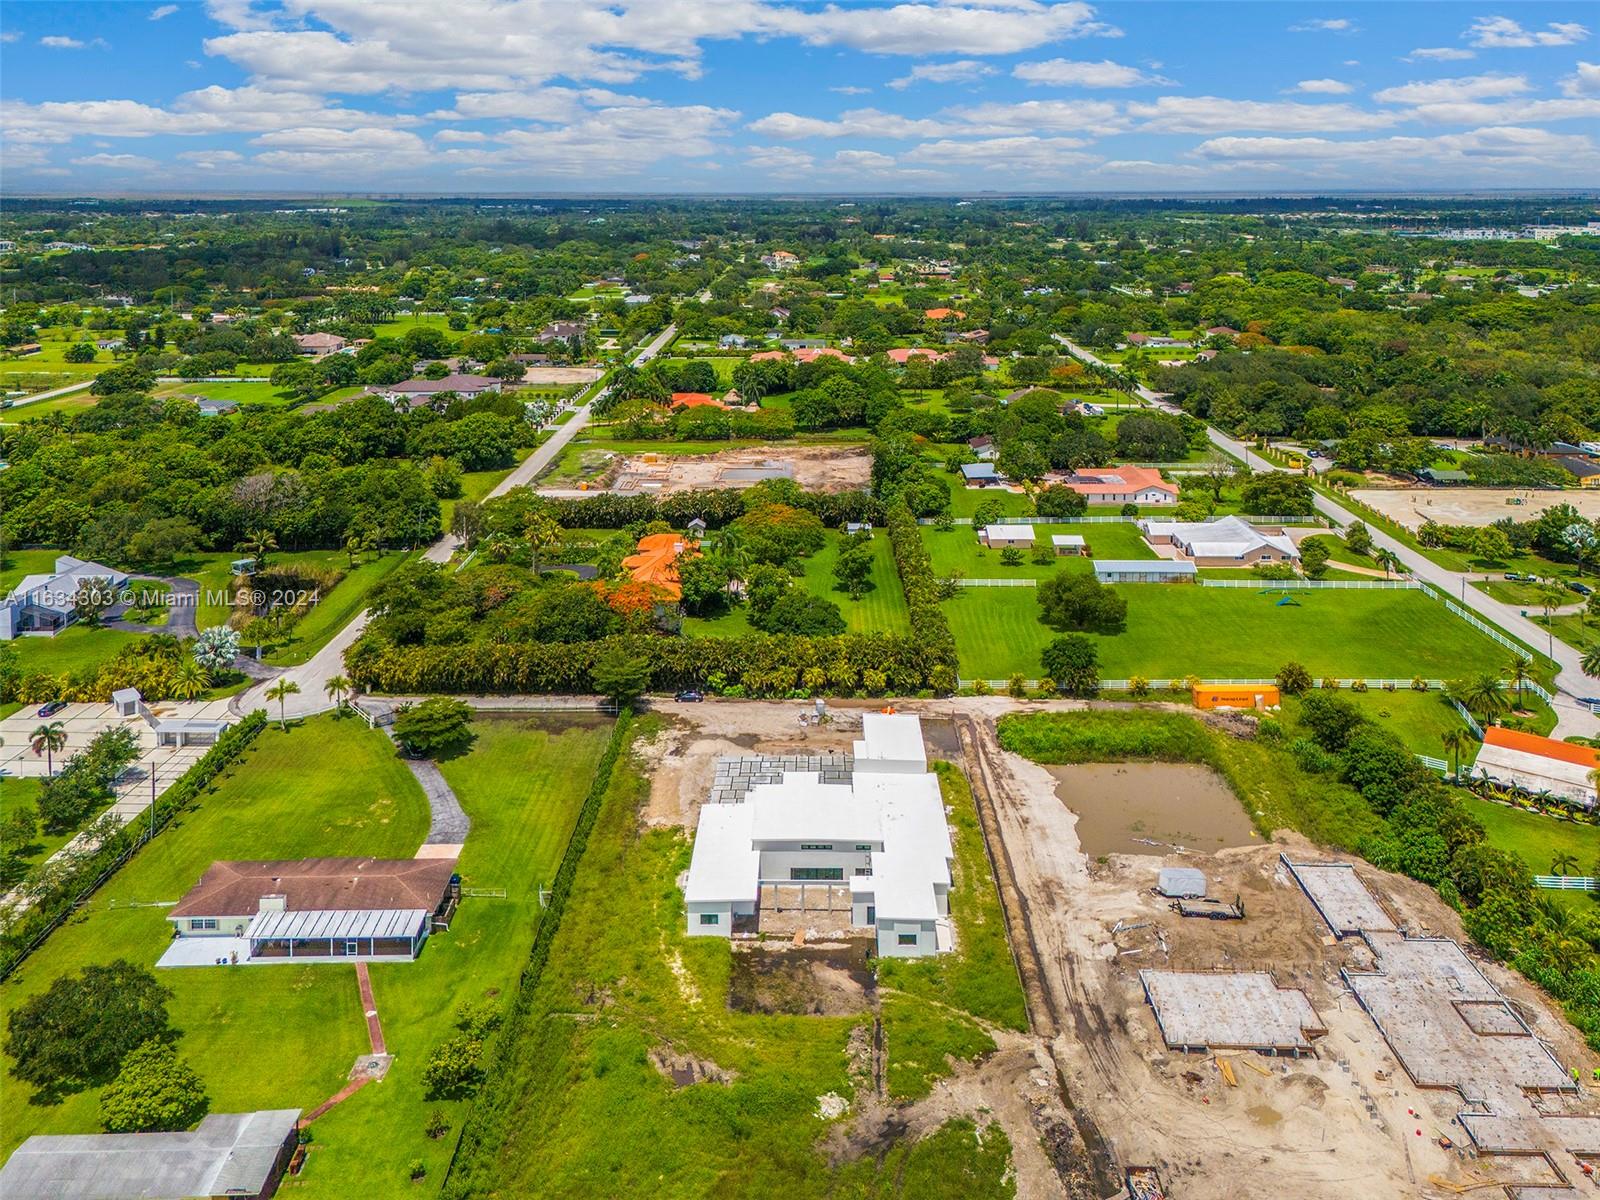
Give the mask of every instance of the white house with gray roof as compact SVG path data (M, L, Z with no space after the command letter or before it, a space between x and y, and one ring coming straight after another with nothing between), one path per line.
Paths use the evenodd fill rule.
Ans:
M77 621L76 600L81 589L92 587L114 595L127 584L129 577L126 573L96 562L61 554L56 558L53 573L26 575L0 604L0 640L10 640L25 634L54 635Z

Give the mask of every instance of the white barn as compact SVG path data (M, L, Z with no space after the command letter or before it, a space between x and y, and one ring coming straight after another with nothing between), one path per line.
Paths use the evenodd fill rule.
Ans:
M937 777L928 771L919 720L915 715L866 714L847 782L830 782L817 771L785 771L780 781L754 783L738 803L708 803L702 806L685 893L689 936L731 936L736 918L758 917L762 885L834 881L849 888L852 926L874 929L880 957L920 957L950 948L948 905L953 849Z

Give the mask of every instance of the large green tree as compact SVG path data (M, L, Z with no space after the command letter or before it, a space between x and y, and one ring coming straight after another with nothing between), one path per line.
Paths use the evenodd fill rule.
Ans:
M209 1102L202 1080L189 1064L180 1058L171 1044L151 1039L127 1055L115 1079L105 1087L100 1098L101 1121L105 1131L112 1133L175 1131L189 1128L205 1115Z
M166 1006L172 995L149 971L120 958L108 964L86 966L80 974L58 977L47 990L19 1004L8 1017L5 1050L13 1062L11 1073L51 1097L110 1082L133 1050L152 1040L165 1040L173 1036Z

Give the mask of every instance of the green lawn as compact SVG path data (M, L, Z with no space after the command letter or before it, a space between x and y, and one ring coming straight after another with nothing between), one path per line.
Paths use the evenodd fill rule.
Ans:
M373 966L374 991L394 1064L384 1083L367 1088L316 1123L314 1148L297 1188L313 1195L415 1195L435 1192L454 1140L426 1138L423 1123L436 1107L458 1128L465 1104L425 1102L419 1080L429 1052L448 1032L456 1004L512 988L531 941L537 884L551 876L608 730L602 723L551 732L524 718L480 721L472 749L443 767L474 824L459 865L469 886L506 887L506 900L466 899L448 932L436 936L416 963ZM321 717L282 732L269 727L215 792L144 850L0 989L0 1008L7 1011L60 975L117 955L151 965L169 941L163 908L123 908L130 901L176 900L214 859L333 855L412 856L427 830L427 805L416 783L385 737L352 718ZM342 964L163 970L180 1052L203 1075L215 1112L291 1106L310 1109L337 1090L367 1039L352 969ZM29 1104L27 1087L9 1080L0 1091L0 1145L7 1151L34 1132L97 1131L97 1094L82 1092L51 1108ZM420 1157L429 1166L429 1183L417 1186L407 1180L407 1164Z
M1509 654L1437 604L1411 591L1297 592L1298 606L1277 607L1277 597L1248 589L1221 589L1179 584L1117 585L1129 604L1126 631L1114 636L1092 635L1100 648L1100 674L1106 678L1144 677L1267 678L1289 659L1300 661L1317 677L1374 678L1454 678L1475 670L1499 670ZM1057 634L1039 622L1036 588L968 588L944 606L957 642L962 676L1000 679L1018 671L1032 678L1041 674L1039 654Z
M977 539L977 529L973 526L956 526L946 531L923 525L921 532L936 574L947 574L958 570L967 578L1046 578L1061 570L1088 572L1092 570L1090 557L1080 556L1053 557L1047 565L1031 562L1032 550L1023 550L1023 563L1008 567L1000 562L1001 550L983 546ZM1153 559L1157 557L1144 540L1137 526L1130 523L1098 524L1062 524L1034 525L1035 545L1049 548L1051 536L1058 534L1075 534L1083 536L1093 557L1115 559Z
M833 573L843 534L830 531L823 549L803 561L799 584L814 594L838 604L849 633L877 632L903 634L909 631L909 613L886 532L878 530L872 540L872 569L870 577L873 587L856 600L837 588ZM707 618L689 617L684 620L683 633L692 636L737 637L752 631L745 606L735 605L719 615Z
M93 628L77 624L52 637L20 637L9 644L16 648L18 665L24 675L42 673L61 675L90 671L116 655L121 649L137 640L142 635L103 628Z
M441 312L430 312L407 315L374 326L374 338L400 339L406 333L414 328L423 327L433 328L445 333L453 342L463 335L450 330L448 326L448 314Z
M767 1014L736 1010L728 1004L735 956L727 939L687 936L678 876L689 865L690 841L676 829L640 828L636 813L650 786L638 766L619 762L591 837L547 965L525 997L525 1012L500 1044L499 1133L480 1153L464 1152L455 1169L457 1186L501 1195L593 1200L647 1195L662 1200L723 1196L814 1195L869 1200L1012 1196L1008 1145L996 1128L980 1140L967 1122L951 1122L917 1141L903 1137L883 1153L832 1167L818 1144L830 1125L816 1117L818 1096L854 1094L845 1048L853 1030L870 1023L870 1011L840 1016ZM885 1043L915 1050L915 1066L895 1076L908 1092L922 1085L926 1068L970 1047L970 1022L958 1038L937 1043L923 1023L899 1023L903 1015L884 1005ZM692 1056L732 1074L730 1080L677 1087L649 1059L653 1051Z
M1361 694L1344 689L1339 695L1357 705L1369 720L1393 733L1413 752L1441 759L1449 759L1441 741L1441 735L1448 730L1463 730L1467 725L1441 691L1419 693L1404 688L1391 693L1375 689ZM1284 697L1283 714L1286 721L1295 723L1301 702L1295 697ZM1467 768L1475 756L1477 743L1473 742L1473 749L1462 756L1462 766Z
M1533 874L1551 874L1553 856L1563 852L1572 854L1578 861L1577 874L1594 874L1600 861L1600 828L1530 812L1460 793L1463 805L1484 827L1488 842L1523 859Z
M96 405L100 398L87 389L54 399L14 406L0 414L5 423L13 424L28 420L44 418L58 413L67 417Z
M0 561L0 594L9 593L27 574L48 574L53 572L55 561L64 551L53 549L16 549L6 548Z
M360 611L370 590L400 566L414 557L412 552L391 552L368 560L349 570L339 584L297 622L291 631L288 642L265 656L265 661L273 665L290 666L306 662Z

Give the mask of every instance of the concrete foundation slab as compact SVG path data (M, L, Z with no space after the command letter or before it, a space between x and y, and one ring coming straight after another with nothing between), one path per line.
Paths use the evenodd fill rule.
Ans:
M1143 970L1139 978L1167 1045L1175 1049L1197 1050L1232 1048L1297 1054L1311 1051L1313 1039L1327 1032L1325 1026L1301 990L1280 988L1266 972L1234 973L1209 973Z
M1280 860L1300 885L1337 937L1341 938L1366 932L1393 932L1399 927L1356 875L1354 868L1347 863L1297 863L1282 855Z

